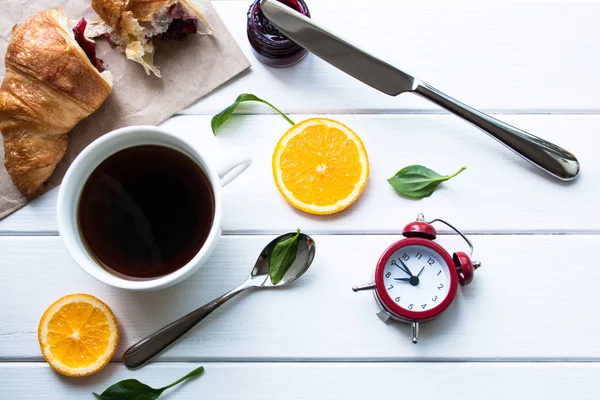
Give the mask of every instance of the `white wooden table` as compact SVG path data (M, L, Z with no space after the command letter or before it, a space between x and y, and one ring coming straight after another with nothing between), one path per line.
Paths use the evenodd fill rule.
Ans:
M595 399L599 397L600 218L599 205L600 57L600 2L563 0L468 2L312 0L309 4L313 16L357 43L463 101L561 145L578 155L583 170L578 180L567 184L552 180L474 128L411 94L392 99L359 83L311 55L293 69L267 69L252 57L245 35L245 13L250 1L218 1L214 5L253 64L250 71L170 120L164 126L223 149L243 146L255 157L252 167L225 189L224 236L209 264L182 284L159 292L135 293L109 288L83 273L70 258L57 235L55 219L56 190L0 222L0 399L85 399L121 379L134 377L154 386L162 386L201 364L206 368L205 376L170 392L168 399L514 399ZM250 293L225 305L153 363L138 371L128 371L116 358L107 368L90 378L66 379L54 373L41 357L36 334L38 321L45 308L60 296L74 292L92 293L110 304L119 319L122 339L116 356L137 340L243 281L260 250L273 236L299 227L316 238L317 256L309 272L288 290ZM249 106L213 139L209 119L243 91L264 97L298 120L318 114L335 118L351 126L363 139L369 153L372 173L364 195L346 212L330 217L314 217L292 210L274 188L270 166L272 150L288 123L262 106ZM456 301L442 317L421 327L421 341L412 345L407 324L384 324L375 317L377 307L370 294L352 294L351 286L370 280L377 257L418 213L449 220L472 236L476 258L484 263L472 285L459 292ZM451 173L466 163L470 169L442 187L430 198L415 202L399 197L385 180L402 167L414 163L424 164L442 173ZM461 245L457 237L444 230L439 242L454 249Z

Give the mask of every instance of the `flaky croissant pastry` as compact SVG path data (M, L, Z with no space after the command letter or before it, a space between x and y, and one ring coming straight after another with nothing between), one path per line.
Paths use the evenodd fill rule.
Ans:
M153 63L154 49L153 40L180 40L191 34L212 34L213 30L202 12L193 4L192 0L92 0L92 7L105 23L113 29L107 35L108 40L126 54L127 58L141 64L149 75L150 71L160 78L160 71ZM199 30L199 22L204 26L204 30Z
M112 78L108 71L103 71L102 61L96 58L94 44L84 38L85 20L80 21L74 30L69 29L67 20L61 9L43 11L32 16L20 26L13 28L13 34L5 57L6 75L0 88L0 130L4 138L5 166L14 183L22 194L30 198L39 195L46 180L50 177L59 161L63 158L67 145L67 133L80 121L98 109L111 92Z

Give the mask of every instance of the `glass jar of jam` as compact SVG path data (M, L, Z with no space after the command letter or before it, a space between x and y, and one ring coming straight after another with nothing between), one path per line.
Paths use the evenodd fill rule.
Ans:
M274 67L285 67L293 65L303 59L306 55L307 51L299 45L292 41L281 32L265 17L260 8L260 0L255 0L249 9L247 16L247 35L255 56L261 62ZM276 0L309 17L310 17L310 12L304 0Z

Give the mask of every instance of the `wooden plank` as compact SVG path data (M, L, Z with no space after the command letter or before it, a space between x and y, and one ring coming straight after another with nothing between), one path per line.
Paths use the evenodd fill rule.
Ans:
M461 2L372 0L367 8L362 0L330 1L318 0L309 3L313 18L375 55L413 74L466 103L480 109L498 112L598 112L597 94L600 90L600 58L589 50L600 47L600 26L596 22L596 15L600 14L600 4L596 1L475 1ZM215 1L214 5L237 42L253 64L250 71L188 109L188 113L213 114L232 102L239 93L248 92L264 97L285 111L295 113L440 112L439 108L409 93L394 99L368 87L330 66L316 57L310 56L292 68L278 69L264 66L253 57L246 35L246 15L250 1ZM245 112L270 113L268 107L253 107Z
M253 165L241 176L224 190L224 210L223 229L227 234L252 233L275 233L297 227L320 233L397 233L421 211L428 217L444 217L470 233L599 233L600 217L592 200L600 197L600 169L594 144L600 127L600 116L528 115L504 116L507 121L562 145L578 156L582 166L581 176L572 183L562 183L544 174L475 128L450 115L346 115L337 118L351 127L363 138L370 158L371 174L367 188L357 203L343 213L318 217L299 212L288 205L278 192L273 182L271 166L272 152L279 138L289 126L280 116L238 116L222 129L215 140L209 129L210 116L181 116L166 122L165 127L195 141L211 155L218 159L220 154L237 147L245 149L254 159ZM429 198L418 201L406 199L396 194L386 180L403 167L412 164L423 164L441 173L448 174L467 164L469 169L454 179L444 184ZM0 234L56 234L55 209L56 195L54 191L0 222ZM293 115L297 122L307 115Z
M592 317L597 314L597 296L600 280L598 236L525 235L515 236L484 235L472 237L475 248L474 259L484 262L471 286L460 289L453 305L439 318L421 326L419 345L411 344L409 325L397 323L384 324L375 315L378 309L371 293L352 293L351 286L370 281L377 258L398 236L316 236L317 252L315 263L303 278L287 289L248 293L229 302L205 320L160 357L164 361L312 361L420 361L527 360L560 361L567 360L600 361L600 348L597 343L600 320ZM90 278L74 264L57 237L0 237L0 262L3 272L0 282L0 304L4 304L0 329L0 360L41 360L36 331L39 319L46 307L66 293L81 292L96 295L112 307L120 323L122 337L117 357L130 345L180 316L224 293L244 280L264 245L271 240L271 236L228 236L223 238L209 263L196 274L180 285L156 292L130 292L111 288ZM455 236L444 236L438 241L451 251L464 250L466 246Z
M388 400L399 396L426 400L439 399L479 400L483 397L490 400L512 399L527 400L534 398L549 400L575 399L582 400L597 400L599 392L595 379L600 371L598 363L471 363L337 363L333 364L311 363L204 363L205 374L165 393L166 397L176 399L242 399L253 400L280 399L295 400L316 398L333 400L356 399ZM99 373L88 378L65 378L59 376L43 363L0 363L0 397L8 399L51 399L61 400L91 398L91 391L100 392L118 380L134 378L155 387L168 384L201 364L193 363L155 363L137 371L128 371L120 364L112 363Z

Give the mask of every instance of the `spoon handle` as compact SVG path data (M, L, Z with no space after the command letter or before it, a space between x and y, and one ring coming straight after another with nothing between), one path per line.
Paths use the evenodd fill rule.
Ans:
M123 361L126 367L131 368L136 368L141 367L177 340L221 305L236 295L252 287L249 280L241 285L201 307L164 327L135 344L125 351L123 357Z
M425 83L420 81L415 85L414 92L444 108L479 128L530 162L558 179L566 181L576 178L580 169L578 161L573 154L558 146L494 118L468 106L456 100Z

